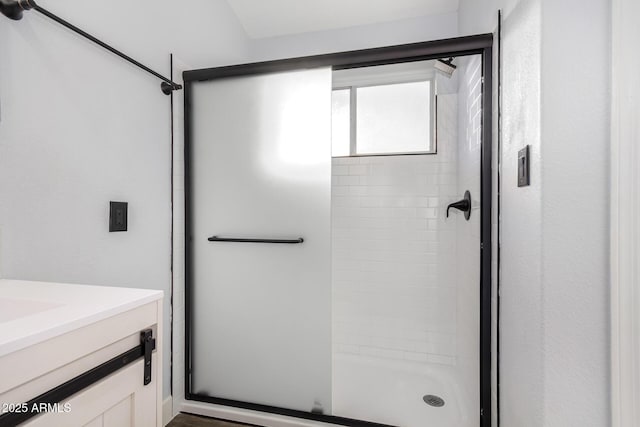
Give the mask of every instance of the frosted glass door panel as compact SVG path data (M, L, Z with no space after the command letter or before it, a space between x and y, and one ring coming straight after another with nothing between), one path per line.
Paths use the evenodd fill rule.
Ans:
M331 269L330 265L331 117L331 70L327 68L207 81L194 84L192 92L191 200L192 298L192 393L298 410L308 412L315 408L331 414ZM208 242L210 236L241 238L280 239L305 239L301 244Z

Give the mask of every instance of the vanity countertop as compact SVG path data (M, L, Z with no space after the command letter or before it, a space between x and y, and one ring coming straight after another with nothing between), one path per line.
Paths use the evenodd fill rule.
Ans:
M163 291L153 290L44 282L13 280L0 280L0 357L118 314L161 299L163 295Z

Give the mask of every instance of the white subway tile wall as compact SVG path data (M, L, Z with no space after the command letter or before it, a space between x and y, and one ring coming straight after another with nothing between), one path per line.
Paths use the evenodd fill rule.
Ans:
M478 406L474 413L479 412L479 343L479 297L480 275L480 197L482 112L481 59L477 55L461 59L457 72L459 73L459 100L458 121L459 135L457 155L458 155L457 192L460 196L468 189L472 197L472 212L469 222L459 218L456 225L457 266L456 273L458 314L457 319L458 331L457 340L458 359L457 374L465 386L461 390L464 400Z
M388 359L455 365L457 354L456 212L447 221L445 214L447 204L459 199L457 180L457 135L458 129L457 94L438 96L438 152L434 155L418 155L336 158L332 162L332 203L333 343L335 355L346 354Z
M464 312L467 316L479 316L479 304L477 298L479 290L480 264L480 252L478 247L480 240L480 189L481 157L482 111L481 60L479 56L472 56L460 66L461 77L459 94L460 98L459 111L459 132L460 136L458 152L458 164L465 166L459 168L457 176L458 186L458 194L462 194L468 189L472 196L472 215L469 221L460 221L457 226L457 249L460 268L457 269L457 280L462 289L459 295L459 306L466 306ZM477 333L472 333L474 340L467 340L469 348L465 355L477 357L477 349L474 344L478 343ZM474 317L476 323L468 322L464 323L476 327L478 317Z

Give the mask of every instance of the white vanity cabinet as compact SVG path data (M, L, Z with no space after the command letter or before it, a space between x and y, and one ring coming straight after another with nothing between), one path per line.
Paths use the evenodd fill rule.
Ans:
M161 426L162 368L161 338L162 334L162 292L134 289L6 280L0 280L0 427L16 425L17 418L3 415L26 410L38 414L25 420L19 420L19 425L55 427L89 426L94 427ZM145 386L145 349L150 360L150 382ZM142 336L143 331L155 339L155 350L150 339L146 346ZM26 404L40 396L41 404ZM74 393L58 401L66 393Z

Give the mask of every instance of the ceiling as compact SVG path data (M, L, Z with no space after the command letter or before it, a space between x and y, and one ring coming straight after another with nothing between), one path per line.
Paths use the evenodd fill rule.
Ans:
M342 28L384 22L395 21L415 17L453 12L458 10L458 0L227 0L239 19L249 37L254 38L262 38Z

